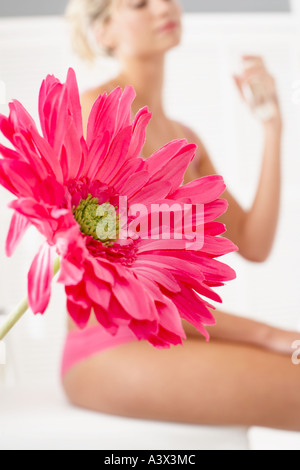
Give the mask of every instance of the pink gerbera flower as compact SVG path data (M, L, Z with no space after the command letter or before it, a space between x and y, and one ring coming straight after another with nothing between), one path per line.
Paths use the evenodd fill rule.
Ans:
M171 142L144 161L139 155L145 142L146 127L151 117L147 107L140 110L131 123L131 105L136 95L133 87L117 88L110 94L100 95L93 107L88 121L87 138L84 139L78 88L74 71L69 69L66 83L62 84L53 76L47 76L42 85L39 97L39 114L42 131L41 136L32 118L16 99L10 104L10 117L0 116L0 130L13 145L15 150L0 145L0 183L17 197L10 205L14 212L6 243L6 252L10 257L28 226L34 225L45 238L45 243L40 247L28 274L28 293L29 305L34 313L44 313L49 303L54 259L57 253L60 257L61 267L58 281L65 286L68 312L80 328L85 327L93 310L97 319L111 334L115 334L120 324L126 324L139 339L145 339L158 348L182 343L182 338L186 339L181 318L191 323L209 339L204 325L215 324L214 319L207 307L215 308L200 296L223 302L212 288L236 277L234 270L214 259L238 249L232 242L219 235L225 232L225 225L213 221L227 210L228 202L218 197L226 190L223 178L216 175L203 178L181 187L186 169L195 155L196 146L182 139ZM141 204L149 210L153 204L165 204L165 212L172 204L177 203L174 226L179 228L180 210L187 204L202 205L204 218L198 226L194 212L187 217L187 225L191 229L194 224L204 235L201 245L194 243L187 249L186 239L176 237L167 239L157 236L164 224L158 220L154 237L147 237L150 233L148 215L132 213L132 205ZM129 229L127 237L121 237L124 215ZM120 197L127 198L127 209L121 213ZM130 230L139 235L135 237L129 236Z

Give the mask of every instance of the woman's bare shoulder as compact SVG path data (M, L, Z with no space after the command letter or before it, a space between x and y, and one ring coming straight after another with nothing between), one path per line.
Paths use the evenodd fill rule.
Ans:
M197 140L200 141L200 138L194 130L189 126L180 121L172 120L172 123L177 126L178 126L179 132L181 132L188 141L190 143L198 143L193 141Z
M81 93L81 94L80 98L82 103L86 103L88 104L92 102L95 102L99 95L103 95L105 93L109 94L114 88L114 87L111 81L104 83L96 87L88 89Z
M200 172L203 171L203 167L205 166L205 162L210 161L210 158L206 146L203 141L199 134L191 127L179 121L172 121L181 128L182 136L184 139L185 137L189 144L197 144L197 149L195 158L192 164L195 169Z
M198 147L198 152L207 155L208 153L206 146L202 137L194 128L187 125L183 123L178 121L174 121L174 123L176 123L181 126L183 132L185 136L185 137L189 143L193 143L197 145Z

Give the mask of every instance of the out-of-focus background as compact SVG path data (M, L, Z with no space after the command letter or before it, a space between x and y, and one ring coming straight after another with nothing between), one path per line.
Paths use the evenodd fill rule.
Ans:
M245 53L262 55L272 73L276 78L284 117L284 135L282 165L283 177L281 212L277 236L273 251L268 261L262 264L255 264L244 260L235 253L222 258L237 271L237 279L217 291L224 300L221 309L288 329L298 329L300 338L300 251L298 243L300 233L299 212L300 201L299 180L300 169L299 146L300 108L300 2L285 0L182 0L185 8L183 43L168 54L165 93L165 105L169 115L191 126L202 138L219 173L223 175L228 187L245 209L251 206L257 186L261 164L263 138L261 126L240 99L232 78L241 55ZM101 83L117 73L118 66L113 59L101 57L94 66L86 66L72 53L68 28L63 17L66 1L16 0L0 0L0 112L8 115L8 104L11 99L18 99L37 120L37 101L40 84L47 74L54 74L64 82L69 66L75 69L81 91ZM61 352L66 328L65 300L63 289L54 282L51 305L43 317L28 313L6 339L7 366L0 366L0 387L13 390L17 387L50 387L58 378ZM4 249L5 241L12 213L6 205L13 198L0 187L1 230L0 235L0 322L26 293L26 276L32 260L42 240L36 230L30 229L12 258L7 260ZM265 448L293 442L293 435L255 428L250 433L253 448Z

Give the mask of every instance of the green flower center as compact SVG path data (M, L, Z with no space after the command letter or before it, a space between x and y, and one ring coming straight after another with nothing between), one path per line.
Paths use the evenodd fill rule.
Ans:
M104 203L100 205L97 198L93 198L90 193L86 199L82 199L77 207L78 208L73 207L73 213L75 220L79 223L82 233L86 235L91 236L96 240L101 241L104 245L109 246L113 245L113 242L117 240L119 236L119 217L116 213L117 206L113 206L108 202Z

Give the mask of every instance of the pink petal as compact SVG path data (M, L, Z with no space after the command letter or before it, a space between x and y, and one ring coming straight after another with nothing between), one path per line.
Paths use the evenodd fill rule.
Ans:
M99 259L97 260L93 258L89 258L89 265L86 265L86 272L91 278L95 277L101 281L111 285L115 284L116 267L110 262L103 259Z
M187 140L175 140L168 143L157 151L144 162L145 169L149 172L152 177L154 175L158 172L166 167L166 164L173 159L176 154L186 145Z
M66 85L68 91L69 107L69 111L77 131L79 138L83 136L83 131L82 114L80 100L78 85L76 75L74 69L70 67L68 70Z
M86 288L85 281L83 280L75 286L65 286L65 290L68 300L73 303L85 310L90 308L91 303L86 292Z
M21 199L13 201L9 203L9 207L28 218L29 221L45 236L49 243L54 243L54 237L55 233L59 226L59 221L55 220L51 215L48 207L43 203L38 203L32 198L21 198ZM67 219L67 226L68 224L68 220L65 214L65 209L63 209L62 217L64 217L63 222ZM74 218L71 219L74 221Z
M14 150L11 149L4 146L5 145L0 144L0 155L1 155L5 158L16 160L22 159L22 155Z
M2 168L7 177L13 186L16 190L15 194L16 194L20 197L32 196L33 192L32 190L35 185L40 181L39 177L30 166L26 163L21 161L5 160L0 160L0 170Z
M209 203L205 205L204 220L205 223L213 221L226 212L228 208L229 204L227 200L225 199L217 199L216 201Z
M161 300L156 302L157 313L159 318L158 328L154 329L154 324L150 331L149 325L146 325L142 331L139 331L140 337L148 340L148 342L158 349L170 348L171 344L175 345L182 344L182 338L187 339L182 325L178 311L172 300L171 300L166 296L162 296ZM148 283L147 287L151 293L154 284L150 285L150 281L144 279L144 283ZM134 328L138 328L137 324Z
M239 251L239 248L232 242L230 240L223 237L212 237L207 235L205 238L203 247L201 251L208 253L211 255L216 256L221 256L235 251Z
M216 175L211 175L193 181L177 189L169 198L179 200L182 198L190 198L194 204L205 204L214 201L225 192L226 186L222 176Z
M136 204L140 203L146 205L153 203L157 203L158 200L163 199L168 195L172 188L172 184L168 181L161 181L149 183L143 187L135 194L131 197L130 204ZM148 178L149 180L149 175Z
M47 134L47 128L46 130L47 124L44 115L44 108L47 97L51 90L52 89L58 84L59 84L59 80L55 77L52 75L47 75L47 76L43 81L40 89L39 96L39 115L42 131L45 138Z
M16 248L23 236L29 226L31 225L27 218L16 212L14 212L11 222L6 241L6 245L5 250L8 257L12 256Z
M182 262L182 266L177 266L173 261L169 268L172 270L173 277L180 288L177 292L179 292L182 287L182 283L188 284L190 288L207 297L218 302L222 302L222 300L218 294L208 287L205 283L205 278L200 265L186 263ZM147 269L151 270L151 263L152 265L152 269L158 271L162 269L160 265L163 263L158 263L148 261L145 267L141 265L143 263L135 263L137 273L141 273L145 275ZM160 283L163 288L172 292L172 289L167 285L160 282ZM167 262L164 266L167 267Z
M9 119L12 124L13 124L15 133L19 131L26 130L33 126L36 130L36 126L34 120L21 103L17 100L11 100L13 101L9 103L10 113Z
M159 324L167 331L186 339L186 335L182 324L178 310L172 301L166 298L164 303L160 303L158 306L159 320ZM178 343L181 343L180 338Z
M19 133L14 134L14 143L15 147L19 150L20 154L20 158L16 159L22 161L29 164L30 166L40 178L42 180L47 178L48 174L47 168L43 160L36 155L36 150L32 145L31 139L28 134L24 135Z
M128 325L130 322L132 317L126 312L116 297L113 294L110 299L109 309L105 312L103 308L95 304L94 305L95 315L97 316L97 320L103 325L107 324L111 325L109 329L111 334L115 334L116 330L116 326L119 328L120 325Z
M116 87L108 96L105 92L102 96L100 95L96 101L93 106L88 120L87 129L87 144L89 148L95 138L101 135L106 131L109 132L110 137L113 138L115 132L116 120L118 109L118 104L122 94L122 90L121 87Z
M136 92L132 86L126 85L126 86L122 95L119 102L118 111L116 118L115 134L119 133L123 128L130 126L131 112L131 106L136 96Z
M109 132L105 131L100 137L95 139L92 144L88 152L88 154L84 168L82 172L82 176L85 176L92 180L98 172L106 157L109 148L110 142L110 137Z
M116 323L112 322L111 317L106 310L105 310L100 306L94 303L93 308L97 320L105 329L107 331L112 335L115 336L119 329L119 327Z
M82 163L83 155L81 145L79 138L78 131L75 126L75 123L69 118L68 126L65 132L63 148L66 154L67 167L67 171L65 171L64 179L67 181L76 177L80 168L82 167Z
M209 310L205 306L202 301L200 297L188 288L183 288L182 293L177 295L172 298L176 306L179 311L181 317L193 325L200 333L204 335L207 341L209 340L209 334L203 325L214 325L216 322L213 316Z
M148 338L155 334L156 335L158 330L158 326L156 321L146 320L136 320L134 317L130 322L128 326L130 329L135 335L139 341L142 340L148 340Z
M57 180L52 176L48 176L42 181L38 182L33 189L33 194L37 201L42 201L46 204L55 206L55 208L63 206L65 201L65 190L64 186L57 182ZM67 209L59 209L60 211Z
M55 251L54 247L50 247L48 243L44 243L41 247L32 264L28 274L28 297L29 305L34 314L40 313L44 313L49 303L51 294L51 284L53 276L53 266L55 255Z
M114 296L118 299L118 301L122 306L126 312L134 318L141 320L150 320L152 321L156 319L157 313L154 307L148 294L134 277L128 275L128 279L119 279L112 288ZM135 295L138 291L139 295Z
M131 142L127 157L129 159L135 158L140 155L145 143L146 139L146 129L149 122L153 114L148 112L148 107L143 107L137 114L133 123L133 133Z
M215 259L205 256L201 253L189 252L175 252L168 252L168 256L166 256L165 252L148 253L143 253L135 262L134 266L147 265L149 264L155 266L159 269L165 268L168 269L184 271L190 276L195 277L200 277L207 280L226 281L235 279L236 275L235 271L227 265Z
M204 283L200 277L199 279L193 278L187 278L186 274L184 273L178 272L175 276L177 280L181 281L181 289L183 285L188 285L189 289L192 289L197 292L197 293L217 302L222 303L222 300L220 296L213 290L208 286L204 284Z
M43 162L46 167L50 170L57 179L59 183L63 183L63 178L62 171L59 160L59 155L61 150L62 140L60 140L60 145L59 149L52 148L48 141L41 137L40 134L33 128L30 129L31 134L31 138L36 148L37 153L40 155ZM61 130L65 130L64 124L60 123L57 127ZM62 139L62 134L60 138Z
M159 284L169 291L175 293L177 293L181 291L179 284L171 273L166 270L158 270L153 267L149 266L136 266L135 271L136 275L142 274L150 280L155 279L156 284Z
M122 194L126 195L128 199L132 197L134 195L146 185L149 179L149 175L147 171L141 171L135 173L130 176L129 177L127 181L124 185L122 189Z
M14 127L11 121L5 116L1 114L0 115L0 130L7 139L12 143L13 143L14 129Z
M4 160L0 159L0 184L10 192L15 195L18 196L19 194L18 190L15 188L7 174L5 166L6 160Z
M142 283L145 287L157 305L157 302L164 302L166 296L162 293L158 284L154 283L152 279L150 281L149 277L145 276L143 272L138 269L135 272L136 276L140 283Z
M65 176L71 178L76 176L81 164L82 154L80 141L83 135L81 108L78 87L74 70L69 68L66 83L64 86L54 77L49 75L44 81L40 90L39 103L39 114L44 137L47 140L54 151L55 156L52 163L54 172L61 179L61 172L58 163L63 144L67 150L67 155L68 165L64 159L63 163L68 170ZM43 158L48 158L43 150ZM37 144L41 147L41 141Z
M223 223L217 222L210 222L205 224L204 229L205 234L209 235L214 236L220 235L226 232L226 227Z
M66 86L58 82L48 93L43 108L43 113L46 133L43 135L53 149L55 154L59 156L64 137L68 115L68 94Z
M197 264L189 261L190 260L179 259L175 257L167 255L160 256L150 253L144 253L143 255L139 256L138 260L135 261L134 266L137 270L142 269L145 267L155 269L159 271L163 270L168 272L174 276L184 273L186 277L186 279L193 278L204 280L205 278L203 274L202 267L200 263Z
M91 111L89 115L87 126L87 137L86 141L88 149L92 146L93 142L103 134L105 128L98 131L97 127L101 122L101 118L98 125L97 120L102 112L107 99L107 91L103 95L99 95L92 107ZM113 133L113 128L108 128L110 129L106 129L110 137L111 137Z
M153 334L148 337L148 342L153 345L156 349L169 349L172 344L175 345L183 345L181 338L177 335L174 334L167 330L166 330L161 326L159 326L158 333L157 331L155 335Z
M155 169L150 178L149 183L166 180L170 182L172 187L171 191L174 192L182 183L188 166L195 154L196 148L197 148L195 144L189 144L180 149L171 159L165 161L163 167L159 169ZM147 162L153 157L151 157L145 162ZM147 167L147 170L151 173Z
M135 158L137 159L132 159L128 161L124 164L122 168L120 168L118 174L110 181L110 185L114 187L119 193L122 193L122 190L127 181L129 177L139 171L144 171L144 163L142 158Z
M80 140L81 149L82 153L81 164L78 170L78 172L76 176L76 179L78 179L82 178L84 169L88 158L88 150L86 142L83 136Z
M87 294L93 303L100 305L104 310L108 310L110 302L111 296L111 289L102 282L100 281L95 282L95 280L91 279L87 279L86 282L86 290Z
M131 126L124 129L118 134L115 137L112 143L108 153L105 159L102 163L95 176L95 179L99 179L101 181L105 181L108 185L112 178L117 174L119 170L125 162L129 147L131 138Z
M78 264L71 261L73 260L66 258L68 257L65 257L61 258L61 266L58 279L57 282L62 284L66 286L73 286L78 284L83 278L84 272L84 268L77 265Z
M113 323L113 319L118 325L123 324L128 324L131 320L131 315L127 313L116 297L112 294L109 309L107 313L111 319L111 323Z
M67 310L69 314L75 323L80 329L84 329L86 327L90 317L91 313L91 306L84 308L81 306L73 302L68 298L67 299Z
M55 240L57 251L61 259L61 267L58 280L57 282L65 285L66 286L77 286L82 280L85 273L84 261L88 255L88 252L83 238L80 232L79 228L76 224L57 236Z
M157 250L185 250L186 246L186 241L184 240L177 240L173 239L169 240L154 240L148 239L150 240L140 240L139 242L138 253L142 253Z

